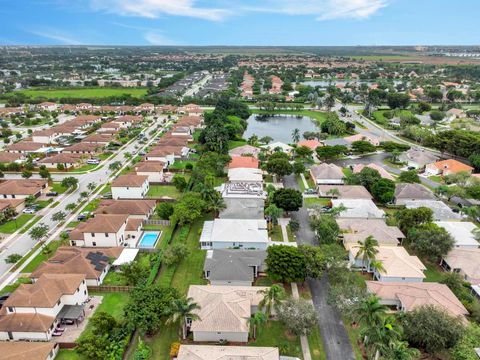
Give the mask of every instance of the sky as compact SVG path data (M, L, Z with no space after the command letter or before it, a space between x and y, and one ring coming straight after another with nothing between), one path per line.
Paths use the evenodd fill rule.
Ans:
M0 45L177 45L181 46L224 45L288 46L409 45L479 45L478 16L480 9L480 0L0 0Z

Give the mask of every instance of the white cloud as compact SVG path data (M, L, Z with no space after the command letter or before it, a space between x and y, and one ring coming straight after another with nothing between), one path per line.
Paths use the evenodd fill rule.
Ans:
M47 39L54 40L54 41L63 45L80 45L84 44L84 43L76 39L72 38L68 35L66 35L54 30L55 31L27 31L30 33Z
M162 34L157 32L151 31L144 33L144 37L147 42L152 45L177 45L177 43L166 37Z
M261 6L254 5L247 7L246 10L252 11L284 13L291 15L310 15L315 16L317 20L326 20L344 18L365 19L372 15L387 5L388 0L305 0L301 1L295 0L267 0L265 4Z
M149 18L157 18L163 15L169 15L191 17L215 21L221 20L230 13L227 9L199 7L195 6L196 0L91 0L92 9L114 13L125 16L135 16Z

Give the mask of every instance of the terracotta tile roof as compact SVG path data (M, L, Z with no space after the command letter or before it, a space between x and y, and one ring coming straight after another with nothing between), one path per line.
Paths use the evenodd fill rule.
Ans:
M112 141L112 137L108 135L102 134L92 134L81 141L84 143L104 143L106 144Z
M126 229L124 230L129 231L138 231L141 226L143 222L143 220L142 219L134 218L129 218L127 221Z
M137 163L134 168L136 172L162 172L165 165L165 163L160 161L142 161L144 162Z
M87 142L82 141L82 142L74 144L70 146L63 149L62 152L72 152L76 151L91 152L95 152L101 150L102 146L99 145L95 143Z
M467 171L469 172L473 171L473 167L470 166L453 159L449 159L447 160L439 161L432 164L431 165L442 171L447 170L451 173L455 173L463 171Z
M154 147L151 151L147 153L146 157L164 157L170 155L181 155L183 146L175 146L171 145L173 146L160 146Z
M59 163L74 164L79 162L83 159L81 154L67 153L61 153L48 157L47 157L37 162L45 164L47 163Z
M444 258L448 265L453 269L458 269L469 278L469 282L475 285L480 283L480 249L464 248L453 248Z
M36 313L15 313L11 314L0 316L0 331L11 332L44 332L48 331L53 324L56 318Z
M14 208L25 202L25 199L0 199L0 211L2 211L9 207Z
M60 247L56 252L49 260L42 263L31 275L32 278L38 278L44 274L63 274L67 273L72 274L82 274L88 279L97 279L108 264L109 261L101 262L99 269L88 257L88 255L97 253L105 256L109 258L118 258L123 250L121 247L103 248L81 248L71 246L73 247Z
M259 162L256 158L248 156L237 156L232 158L231 162L229 164L229 169L238 168L258 168L259 166Z
M395 226L388 226L383 219L357 219L337 218L336 221L342 231L342 235L345 243L357 244L358 241L364 241L369 236L373 236L378 241L380 245L397 245L400 239L405 238L404 234Z
M7 146L6 149L8 151L36 151L44 147L46 145L42 143L38 143L30 141L20 141L20 142Z
M0 163L11 163L21 159L24 157L23 155L18 153L16 153L2 152L4 151L0 152Z
M468 311L447 286L443 284L430 282L411 283L399 282L387 282L367 281L367 287L370 292L374 293L383 300L388 301L400 301L402 308L406 311L411 311L418 307L426 305L433 305L445 310L455 317L468 315Z
M12 341L5 341L0 343L0 352L2 360L45 360L49 358L49 355L52 351L57 345L56 343L52 342L40 342Z
M304 146L310 148L311 150L315 150L318 146L319 147L324 145L319 141L314 139L310 140L303 140L298 142L296 146L300 147Z
M99 205L99 206L95 212L97 214L117 214L140 215L145 216L149 214L155 208L156 204L156 200L102 200Z
M356 174L360 172L366 167L376 170L377 170L382 178L388 179L393 181L394 177L387 171L381 166L378 165L374 163L371 163L367 165L363 164L356 164L353 169L353 173Z
M128 218L128 214L99 214L94 217L87 220L85 224L80 231L84 233L117 233L126 222Z
M27 307L52 308L63 295L73 295L80 285L84 280L85 276L81 274L43 274L34 284L21 284L9 297L3 304L6 307Z
M112 121L115 122L128 122L135 123L140 122L144 119L140 116L127 115L116 118Z
M8 180L4 182L0 183L0 194L15 195L33 195L39 192L44 187L48 184L46 180L22 179L16 179L14 180Z
M111 187L140 187L146 182L144 181L148 181L148 176L138 175L134 175L128 174L130 175L122 175L118 177L111 183Z
M340 180L344 178L344 174L341 167L334 164L323 163L319 165L315 165L310 168L310 171L312 175L316 180L321 179L336 180Z

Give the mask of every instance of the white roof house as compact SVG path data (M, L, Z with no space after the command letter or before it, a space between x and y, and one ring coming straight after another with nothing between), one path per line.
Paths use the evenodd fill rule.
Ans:
M293 149L293 147L287 144L280 142L274 142L266 145L260 146L270 151L275 151L276 149L280 149L283 151L281 152L290 153Z
M434 223L443 228L454 238L456 248L480 248L480 244L475 238L474 232L477 228L473 223L469 222L464 222L436 221Z
M269 239L266 220L248 219L216 219L212 221L205 221L200 239L201 249L225 249L232 248L255 249L259 249L263 250L267 248Z
M181 345L178 353L177 360L279 360L280 357L278 348L268 347L236 346L226 346L204 345Z
M433 200L409 200L405 202L406 208L410 209L414 208L425 207L430 208L433 212L433 219L437 221L461 220L461 216L453 211L450 207L441 201Z
M331 200L333 208L342 206L346 208L346 210L342 211L339 215L340 218L363 218L368 219L383 218L385 214L384 211L380 210L371 200L365 199L335 199Z
M263 180L262 170L253 168L234 168L228 170L228 175L229 181L234 182L262 182Z

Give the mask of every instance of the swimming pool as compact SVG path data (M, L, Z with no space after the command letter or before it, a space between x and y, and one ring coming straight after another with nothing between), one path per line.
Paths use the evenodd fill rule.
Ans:
M138 245L139 248L154 248L160 236L161 232L155 231L147 231L143 233Z

